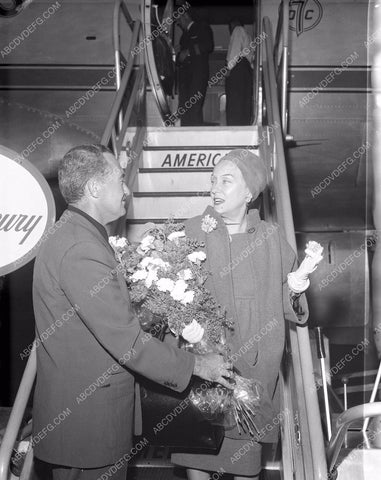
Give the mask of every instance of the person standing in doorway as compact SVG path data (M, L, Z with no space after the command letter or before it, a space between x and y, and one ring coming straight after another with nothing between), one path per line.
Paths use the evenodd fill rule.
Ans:
M227 55L227 64L228 72L225 85L226 91L226 123L231 126L238 125L248 125L252 123L253 103L253 75L252 64L254 53L250 45L251 39L239 19L232 19L229 24L229 30L231 35Z
M179 112L181 116L181 126L192 126L203 125L203 106L207 89L209 74L209 54L213 51L214 45L212 28L204 21L195 20L194 15L190 9L179 17L178 23L183 32L180 41L180 48L177 58L179 85Z

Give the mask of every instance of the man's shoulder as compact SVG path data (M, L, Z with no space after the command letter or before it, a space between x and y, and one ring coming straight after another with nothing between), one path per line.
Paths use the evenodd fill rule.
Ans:
M41 258L46 259L56 258L59 262L67 251L71 249L74 246L78 246L85 245L90 242L93 243L98 243L96 229L85 219L78 214L69 210L66 210L52 228L47 231L47 235L41 246L37 259Z

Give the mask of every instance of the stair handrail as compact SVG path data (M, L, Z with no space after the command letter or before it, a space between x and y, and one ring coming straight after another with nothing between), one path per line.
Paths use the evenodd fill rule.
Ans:
M314 376L308 328L288 326L293 349L292 360L295 372L300 368L303 388L303 398L299 398L298 402L303 402L306 418L312 464L312 471L308 472L309 478L320 479L326 478L327 466L317 393ZM272 129L275 143L274 169L274 190L277 221L283 227L287 240L296 253L297 250L291 204L284 150L283 137L278 127ZM270 19L266 16L263 20L263 31L265 35L265 40L262 44L263 52L263 63L262 67L266 80L264 84L267 116L270 125L281 125L273 52L273 40ZM307 448L304 444L302 448Z
M28 360L15 400L0 448L0 480L9 480L9 469L11 456L25 411L30 395L36 375L36 345L34 341Z
M289 37L289 1L283 1L283 19L282 36L283 40L282 49L282 73L281 80L282 78L281 97L281 104L282 126L283 130L284 138L286 138L287 132L287 96L288 74L288 51L289 47L288 43Z
M334 422L332 435L327 450L327 458L329 470L329 474L331 474L335 468L336 462L344 441L346 433L350 424L357 420L373 417L381 416L381 402L374 402L355 406L348 409L338 416Z
M280 14L278 20L274 49L274 61L276 66L275 70L277 79L280 74L281 104L281 115L283 132L284 138L286 138L287 132L287 96L288 74L289 39L289 1L282 1L279 8ZM282 42L282 51L279 63L278 62L279 49Z
M123 145L124 136L129 124L137 92L144 76L144 64L138 64L137 68L137 72L128 101L124 115L122 113L122 121L119 121L119 117L122 111L122 104L125 99L125 93L130 81L131 75L135 65L135 57L134 53L138 43L142 29L142 24L140 19L133 20L124 1L126 0L116 0L114 8L113 27L113 37L115 53L115 64L117 87L117 92L103 133L101 139L103 145L109 146L111 141L115 156L118 157ZM132 35L128 53L127 64L122 76L121 74L119 26L121 14L123 14L131 30Z
M126 21L129 26L131 31L133 30L133 21L131 16L123 0L116 0L115 2L113 14L113 44L115 61L116 77L116 86L118 91L120 87L121 78L120 57L121 52L120 45L120 24L121 14L123 13Z
M282 0L279 7L279 13L276 30L274 41L274 60L276 67L276 74L278 73L279 63L278 59L279 55L279 50L281 39L282 30L283 24L283 0Z
M256 125L258 122L259 98L260 76L260 48L257 48L255 52L254 61L253 90L254 88L253 101L254 108L253 111L254 112L253 119L253 125ZM255 18L253 28L253 35L254 39L259 38L259 33L261 29L261 0L254 0L254 16Z

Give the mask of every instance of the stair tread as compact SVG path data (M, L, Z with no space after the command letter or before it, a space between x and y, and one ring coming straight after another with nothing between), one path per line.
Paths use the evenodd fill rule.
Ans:
M200 144L205 148L214 149L216 144L221 145L224 150L232 149L237 146L249 146L258 144L258 126L239 127L213 126L200 126L198 127L171 127L167 128L159 127L147 127L147 143L146 148L155 147L162 148L166 145L181 148L189 147L200 150Z
M175 167L177 168L171 167L159 167L161 168L153 167L143 167L139 168L139 173L143 174L156 173L161 173L166 172L164 173L185 172L189 173L200 172L211 172L213 171L213 167Z
M225 145L212 144L214 145L188 145L176 146L168 145L156 146L152 146L148 145L143 147L143 151L164 151L168 150L172 151L195 150L229 150L247 148L253 149L257 149L260 147L256 143L248 144L244 144L230 145L223 144Z
M187 197L191 196L198 197L202 196L202 197L211 195L209 191L166 191L160 192L157 191L153 192L134 192L133 195L135 198L148 197Z

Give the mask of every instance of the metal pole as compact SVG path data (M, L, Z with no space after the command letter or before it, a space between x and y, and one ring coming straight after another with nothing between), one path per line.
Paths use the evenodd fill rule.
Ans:
M376 378L375 383L373 387L372 392L369 403L373 403L375 400L379 385L381 378L381 362L380 362ZM366 418L363 425L362 432L366 432L369 422L369 418Z
M322 339L321 327L317 327L315 330L316 335L317 353L319 360L320 358L322 380L323 392L324 396L325 412L326 419L327 431L328 440L330 440L332 435L331 423L329 403L328 394L326 374L325 365L325 351L323 337Z
M289 26L289 1L283 1L283 43L282 66L282 81L281 104L282 126L284 137L286 139L287 131L287 96L288 74L288 48Z
M9 480L9 465L12 452L23 417L36 375L36 345L34 341L33 345L16 397L0 448L0 480Z
M373 110L373 143L372 155L373 177L373 219L377 234L381 228L381 191L380 187L381 181L381 141L380 137L381 129L381 42L380 38L376 33L381 29L381 1L377 0L369 6L369 17L372 23L369 29L372 34L369 38L373 38L368 47L369 49L368 53L372 67L372 95L370 105ZM371 268L372 278L372 315L374 338L379 359L381 359L381 250L380 239L377 240ZM380 379L380 374L381 362L372 394L373 402L375 397ZM366 420L362 429L364 432L369 424Z
M121 4L121 0L116 0L115 2L113 16L113 40L115 64L116 82L116 90L118 91L120 87L121 83L120 53L120 24ZM123 118L122 117L122 112L119 112L118 123L119 132L122 127Z
M347 391L348 377L343 377L342 379L344 394L344 410L345 412L348 408L347 399Z

